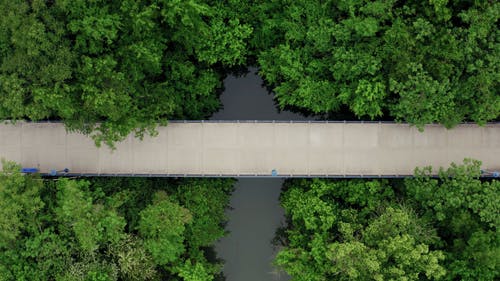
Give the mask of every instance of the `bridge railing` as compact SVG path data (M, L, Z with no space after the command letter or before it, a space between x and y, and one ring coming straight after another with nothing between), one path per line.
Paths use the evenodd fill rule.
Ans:
M391 121L368 121L358 120L360 121L352 120L257 120L259 119L251 120L243 120L236 119L232 120L168 120L168 123L315 123L326 124L330 123L361 124L410 124L405 122ZM51 124L63 124L64 122L60 120L41 120L37 121L23 120L17 120L17 122L32 123L38 123L42 124L46 123ZM486 122L485 125L500 125L500 121L493 121L491 122ZM472 122L463 122L456 125L465 124L469 124L473 125L478 123ZM440 125L442 124L436 123L430 123L425 125ZM0 122L8 123L12 120L4 120Z
M64 173L57 176L72 177L142 177L177 178L181 177L194 178L327 178L344 179L367 178L402 178L413 177L413 175L339 175L317 174L305 175L307 174L281 174L274 176L270 174L149 174L119 173ZM49 173L41 173L42 176L54 176Z
M409 124L409 123L393 121L367 121L359 120L361 121L347 120L256 120L241 120L236 119L232 120L169 120L168 123L316 123L325 124L332 123L337 124L341 123L350 124ZM486 122L485 125L496 125L500 124L500 121ZM456 125L465 124L469 124L473 125L478 123L472 122L463 122ZM442 124L436 123L425 124L428 125L440 125Z
M343 179L392 179L411 178L415 176L412 174L386 175L339 175L317 174L310 175L294 174L280 174L276 176L269 174L157 174L150 173L152 174L114 173L65 173L63 174L57 174L58 177L130 177L153 178L180 178L178 177L187 178L279 178L283 179L290 178L320 178ZM498 179L498 176L491 174L483 174L479 177L484 178ZM41 176L46 177L52 177L55 175L48 173L40 173ZM439 176L437 175L429 175L435 179Z

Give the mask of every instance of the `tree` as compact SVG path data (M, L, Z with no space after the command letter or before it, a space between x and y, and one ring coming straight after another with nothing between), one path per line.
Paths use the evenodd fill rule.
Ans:
M178 267L177 269L179 276L183 278L183 280L188 281L210 281L214 280L214 274L219 270L213 270L209 265L198 262L194 264L188 259L183 265Z
M58 20L61 14L46 5L45 1L28 1L17 0L13 1L0 1L0 8L2 14L0 21L0 70L0 119L13 119L26 118L38 120L54 116L57 112L64 118L72 114L74 110L72 97L68 94L68 81L73 78L74 73L75 53L71 51L70 43L66 38L65 23Z
M38 178L34 177L23 176L20 172L21 167L15 163L2 160L3 171L0 175L0 247L7 248L26 232L30 233L37 232L39 228L39 223L36 219L44 206L39 194L42 184Z
M408 195L414 201L420 212L437 228L439 236L445 240L444 249L448 255L446 263L448 269L447 280L492 280L500 276L500 264L499 260L500 248L500 241L497 233L500 223L500 214L499 210L500 202L500 182L495 180L490 182L479 179L481 162L475 160L465 159L463 165L454 164L446 170L440 170L438 179L429 178L430 168L417 169L415 178L406 180L405 184Z
M480 161L466 159L462 165L453 164L447 170L440 168L439 177L431 177L431 167L416 169L415 177L402 180L288 180L281 201L289 223L281 239L283 248L278 254L275 262L296 280L485 280L496 280L500 275L498 225L500 221L499 210L500 181L480 179Z
M290 182L287 190L282 196L282 203L290 222L289 228L286 233L285 248L278 253L276 263L291 275L294 280L388 280L392 279L421 280L424 275L427 281L441 278L445 273L444 268L438 263L445 258L443 253L432 249L438 240L431 229L409 208L394 201L395 195L386 181L328 181L315 179Z
M145 219L143 211L156 209L159 213L161 209L158 205L164 199L171 203L161 203L174 206L179 206L183 208L174 207L169 209L174 212L164 216L148 214L148 228L154 232L157 223L162 227L168 227L169 219L174 220L176 226L180 227L178 232L174 235L161 238L165 243L182 253L169 255L174 259L161 267L170 273L169 278L183 274L197 276L197 274L210 274L211 278L221 273L222 267L219 260L209 259L214 242L227 233L223 230L226 219L224 209L228 206L234 180L230 179L200 179L122 178L94 178L92 181L95 197L116 208L118 212L126 218L128 231L134 233L141 229ZM161 241L159 235L153 234L147 238L154 243ZM188 211L190 218L189 223L180 223L184 220L182 216ZM181 210L178 214L182 217L177 217L172 213ZM144 246L144 235L139 241ZM147 254L145 258L152 253L146 250ZM140 257L135 249L136 258ZM139 261L130 260L134 264ZM132 255L123 253L119 255ZM126 247L125 243L121 248Z
M228 194L232 191L234 181L223 179L207 179L203 180L184 180L177 185L173 194L173 198L190 211L193 217L193 221L186 226L186 236L189 247L196 249L203 247L207 247L214 244L220 237L224 236L226 232L221 224L227 220L225 212L225 207L229 205L229 198Z
M90 182L84 181L70 181L66 179L60 179L57 184L58 192L58 207L55 213L57 219L60 223L60 230L72 231L82 250L89 253L97 251L103 244L110 243L117 243L123 238L126 221L116 211L99 204L95 204L90 194L83 191L88 188Z
M45 213L49 205L44 202L41 195L45 188L42 181L37 175L24 175L20 173L21 167L15 163L2 160L3 170L0 174L0 280L47 280L56 273L64 270L70 260L70 253L67 241L57 236L55 229L46 223L50 220Z
M119 277L124 280L136 281L145 280L156 280L158 276L156 265L153 260L152 256L148 254L143 241L136 236L130 234L118 242L111 245L109 251L110 256L114 258L119 269Z
M123 280L137 281L156 280L212 280L222 269L219 261L207 259L207 249L223 234L224 210L228 203L233 181L221 179L189 179L103 178L84 180L61 178L41 178L37 175L22 174L19 164L3 161L4 171L0 173L0 280L48 280L67 281L80 280L84 281Z
M438 122L450 127L462 121L473 121L483 124L500 116L499 73L499 31L496 25L500 16L498 3L485 1L393 1L317 1L259 1L259 7L253 9L243 6L244 11L259 11L254 16L258 18L254 34L255 48L261 74L273 89L280 107L292 106L317 114L333 114L347 106L356 118L368 119L389 118L408 122L422 129L425 124Z
M140 213L141 218L138 229L141 236L144 240L144 244L146 248L151 254L155 262L160 265L164 265L170 262L173 262L179 259L181 254L185 251L184 246L184 235L185 225L190 223L192 219L190 211L170 201L165 193L160 192L155 195L154 202Z
M82 132L92 136L98 145L103 142L111 146L133 132L140 137L147 133L154 135L157 124L166 124L169 118L188 119L201 119L207 117L219 108L217 93L226 68L243 63L246 59L246 40L253 30L249 25L240 23L224 4L217 1L176 1L154 0L132 1L128 0L112 1L27 1L1 1L0 40L0 119L26 120L61 119L69 130Z

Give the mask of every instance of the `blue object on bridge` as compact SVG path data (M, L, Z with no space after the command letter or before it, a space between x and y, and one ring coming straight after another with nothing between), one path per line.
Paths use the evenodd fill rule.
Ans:
M278 173L277 172L275 169L273 169L271 175L273 176L277 176Z
M35 173L39 172L39 169L37 168L22 168L21 171L21 173Z
M69 169L67 168L62 169L64 170L58 170L60 171L53 169L51 169L49 173L50 176L57 176L58 173L68 173L69 171Z
M492 173L493 177L498 178L496 177L500 177L500 172L496 171Z

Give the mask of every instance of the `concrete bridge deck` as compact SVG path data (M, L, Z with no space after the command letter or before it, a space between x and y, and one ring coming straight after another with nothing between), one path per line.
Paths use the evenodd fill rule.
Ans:
M271 176L272 170L276 170L279 176L327 176L332 177L381 176L386 177L412 175L415 167L420 166L446 167L452 162L461 163L464 158L473 158L483 161L483 169L500 170L500 124L488 124L482 127L472 124L463 124L449 130L439 125L428 125L423 133L406 124L385 123L329 122L236 121L232 122L217 121L171 122L167 127L158 127L158 137L147 137L142 141L130 136L124 141L117 144L115 152L106 147L97 148L92 140L83 134L67 133L62 123L32 123L20 122L15 125L0 124L0 157L18 162L24 167L38 167L42 173L47 173L52 169L61 170L68 167L71 174L87 175L198 176L227 176L231 177L260 176Z

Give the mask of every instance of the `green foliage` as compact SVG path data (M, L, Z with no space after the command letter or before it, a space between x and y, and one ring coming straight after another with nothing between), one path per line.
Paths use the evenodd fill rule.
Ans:
M92 136L98 144L105 143L111 146L132 133L139 137L149 134L154 135L157 124L166 124L168 119L204 119L220 107L217 94L223 77L231 67L247 64L258 64L261 74L274 89L280 107L293 106L313 113L329 114L348 107L357 118L391 118L412 123L421 128L427 123L438 122L450 127L462 121L473 121L483 124L500 116L499 74L500 52L498 21L500 16L500 4L493 1L404 1L387 0L333 1L281 0L237 1L190 0L186 1L147 0L92 1L76 0L41 1L0 1L0 119L61 119L69 130L82 132Z
M21 167L14 163L6 161L2 158L3 171L0 175L0 247L8 248L24 233L29 233L38 232L39 224L36 219L44 205L39 195L42 184L37 178L27 176L23 176L20 172Z
M446 237L445 246L448 256L447 264L450 269L447 276L448 280L493 280L500 275L500 238L497 231L500 226L500 181L483 182L479 179L480 171L480 162L473 160L465 160L463 165L452 165L449 169L440 171L439 179L432 179L427 176L430 169L417 169L416 178L406 180L406 188L409 195L415 202L425 217L435 225L441 237Z
M435 240L431 230L424 225L411 209L394 202L395 195L386 181L326 181L316 179L309 181L291 182L288 190L283 194L282 204L291 220L287 235L288 244L277 256L276 263L283 268L296 280L418 280L424 274L429 280L438 279L444 275L444 269L439 263L445 256L439 251L429 250Z
M183 278L183 280L188 281L210 281L214 280L214 274L217 271L213 271L208 268L203 264L202 263L198 263L192 264L190 260L189 259L186 263L179 267L178 268L179 276Z
M213 280L222 268L217 261L207 260L206 250L218 239L225 234L222 226L225 220L224 211L228 203L233 181L220 179L196 179L176 180L133 178L93 179L89 181L60 178L55 180L42 179L37 176L20 174L20 165L3 161L4 171L0 173L0 280L15 280L100 281L123 280L137 281L148 280Z
M145 246L152 255L155 262L161 265L175 261L184 251L183 241L184 239L183 233L185 229L185 225L191 223L192 217L188 210L170 201L166 195L162 193L157 193L152 205L149 206L140 213L141 218L138 229L140 234L144 239Z
M423 129L424 124L438 122L450 127L462 121L470 120L483 124L500 116L499 73L500 48L498 22L500 15L500 4L494 1L401 1L390 0L366 1L295 1L278 0L274 1L259 1L258 7L250 8L243 6L242 11L255 17L254 50L261 68L260 73L273 88L280 106L293 106L315 113L334 113L343 106L348 107L359 118L375 119L389 113L392 118L414 124Z
M111 245L109 249L109 253L116 261L117 266L119 269L119 276L124 280L138 281L143 280L155 280L157 276L156 267L152 257L147 251L142 240L136 236L132 235L127 235L126 237L118 242Z
M240 23L237 17L222 3L207 1L124 0L116 1L28 1L17 0L0 2L0 119L16 120L25 118L35 120L58 118L63 120L68 129L92 135L98 145L102 142L110 145L125 138L132 131L139 137L146 133L154 134L154 128L159 124L166 124L168 118L205 118L219 108L216 91L220 86L224 68L245 63L247 50L246 41L253 29L248 25Z
M43 182L38 176L20 174L20 165L2 160L3 170L0 174L0 276L1 280L47 280L58 272L65 270L70 258L67 241L63 241L58 236L55 229L47 224L45 213L49 204L43 200L41 195L45 188Z
M73 75L72 68L75 62L75 55L71 50L70 43L63 37L66 33L64 23L57 20L61 15L59 11L55 11L46 5L45 1L34 1L30 2L19 0L13 1L0 1L0 8L1 13L0 20L0 70L0 119L9 118L16 119L25 117L36 120L46 118L53 115L57 110L70 106L71 98L68 94L66 81L72 79Z
M65 273L61 276L60 276L55 280L60 281L113 281L118 280L117 275L117 270L115 266L111 264L105 262L101 262L89 260L85 260L85 261L73 263Z
M280 107L293 106L313 113L328 114L348 107L357 118L391 118L412 123L421 128L427 123L438 122L450 127L464 120L471 120L483 124L500 116L499 74L500 52L498 21L500 16L500 5L494 1L404 1L387 0L333 1L281 0L237 1L190 0L186 1L146 0L92 1L76 0L40 1L4 0L0 4L0 119L61 119L69 130L82 132L92 136L96 142L111 145L132 133L139 137L148 134L154 135L157 124L166 124L168 119L205 119L220 107L217 92L221 87L221 80L229 68L247 63L258 64L261 74L274 89Z
M65 179L60 179L57 184L58 192L58 207L56 211L57 218L63 225L70 226L72 231L82 250L91 253L99 249L100 244L112 243L116 243L122 239L124 228L126 224L126 220L115 211L100 204L94 204L90 193L82 191L88 189L89 183L85 181L72 181Z
M294 280L487 280L494 280L499 277L500 251L498 231L500 198L500 186L498 181L480 181L480 162L466 159L463 165L452 165L449 169L440 171L439 179L430 177L430 168L416 169L416 176L403 181L369 180L291 180L287 182L281 198L289 223L282 241L284 247L277 255L275 263L291 275Z
M213 180L196 181L188 180L181 182L173 193L173 197L183 206L189 210L193 217L193 222L186 226L185 233L190 247L196 249L200 247L207 247L211 245L221 237L224 236L225 232L221 224L227 220L225 213L225 207L229 205L229 198L227 194L231 193L232 189L233 181L224 179L211 179Z

